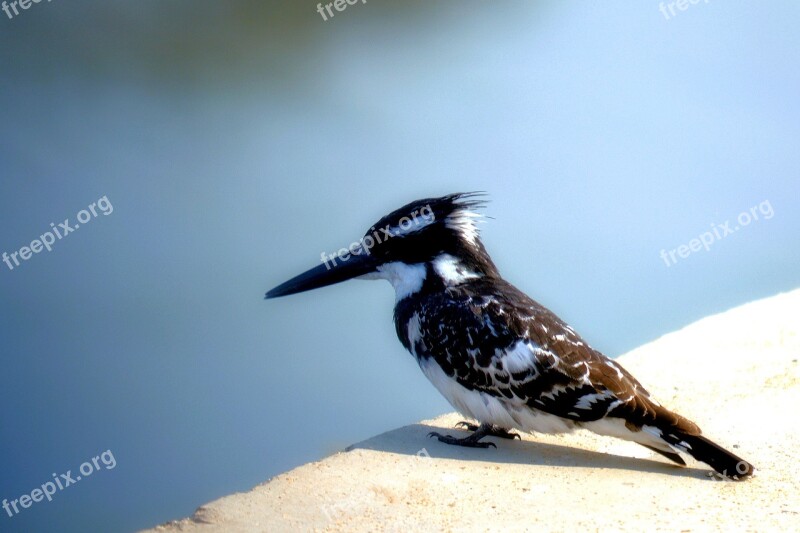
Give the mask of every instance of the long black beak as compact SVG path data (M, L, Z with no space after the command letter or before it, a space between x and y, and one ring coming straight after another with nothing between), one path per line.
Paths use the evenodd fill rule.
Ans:
M334 284L374 271L379 262L363 252L361 255L350 255L348 259L344 261L338 257L333 257L329 261L307 271L277 286L266 293L266 299L294 294Z

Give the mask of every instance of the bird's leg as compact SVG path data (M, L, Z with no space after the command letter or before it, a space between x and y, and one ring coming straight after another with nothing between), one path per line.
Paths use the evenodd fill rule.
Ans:
M464 438L456 438L450 435L442 435L436 432L432 432L428 434L428 437L435 437L441 442L448 444L469 447L480 448L497 447L493 442L480 442L480 439L487 436L491 436L493 427L491 424L481 424L472 434Z
M490 429L486 436L492 436L512 440L516 438L521 440L521 436L518 434L505 429L496 425L489 425ZM455 424L455 428L462 427L470 431L477 431L481 426L465 421L461 421Z

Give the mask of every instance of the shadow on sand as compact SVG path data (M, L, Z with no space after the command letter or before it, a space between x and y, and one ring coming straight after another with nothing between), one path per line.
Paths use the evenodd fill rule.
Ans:
M498 448L469 448L445 444L427 436L431 431L459 437L469 435L468 431L435 425L414 424L390 431L348 447L345 451L360 449L379 451L407 455L421 455L422 451L432 458L444 458L465 461L477 461L510 464L517 464L594 469L614 469L654 473L707 480L711 479L708 470L680 466L656 459L646 459L622 456L555 444L516 439L512 440L488 437L487 439L496 444Z

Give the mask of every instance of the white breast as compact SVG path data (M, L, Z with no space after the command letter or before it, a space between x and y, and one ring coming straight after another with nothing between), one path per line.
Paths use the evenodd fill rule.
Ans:
M576 427L572 421L548 414L527 406L520 400L500 398L479 391L467 389L446 374L433 359L421 359L419 363L423 373L456 410L467 417L475 419L482 423L494 424L506 429L517 429L528 432L555 433L571 432Z

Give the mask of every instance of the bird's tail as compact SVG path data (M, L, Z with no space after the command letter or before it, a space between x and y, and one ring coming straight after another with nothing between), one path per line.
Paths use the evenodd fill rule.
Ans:
M671 445L689 454L697 460L707 464L723 477L738 480L752 476L755 470L753 465L723 448L700 434L695 435L674 430L670 435L664 435Z

